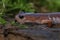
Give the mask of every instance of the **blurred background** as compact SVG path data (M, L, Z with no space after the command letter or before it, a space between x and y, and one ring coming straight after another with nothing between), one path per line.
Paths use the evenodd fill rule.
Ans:
M7 19L11 20L14 19L15 15L19 13L18 12L23 10L25 12L35 13L39 13L43 12L41 13L52 12L60 12L60 0L0 0L0 24L1 24L5 25L7 21L5 20ZM14 21L11 23L14 24Z

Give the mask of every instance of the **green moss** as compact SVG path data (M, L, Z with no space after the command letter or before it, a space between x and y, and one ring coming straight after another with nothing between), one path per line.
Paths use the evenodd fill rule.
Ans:
M18 22L12 21L9 23L13 26L16 26L20 28L28 28L28 26L27 25L19 24Z

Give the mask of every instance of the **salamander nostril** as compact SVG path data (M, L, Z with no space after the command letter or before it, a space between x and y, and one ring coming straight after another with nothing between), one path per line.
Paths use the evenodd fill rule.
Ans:
M25 17L23 16L19 16L20 19L23 19Z

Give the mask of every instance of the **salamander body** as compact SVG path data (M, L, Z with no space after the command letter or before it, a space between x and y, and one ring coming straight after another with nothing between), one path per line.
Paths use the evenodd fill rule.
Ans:
M27 22L28 24L28 22L33 23L43 24L47 24L49 28L50 26L51 28L52 24L60 23L60 12L55 12L53 13L20 13L15 16L15 20L21 24L23 24Z

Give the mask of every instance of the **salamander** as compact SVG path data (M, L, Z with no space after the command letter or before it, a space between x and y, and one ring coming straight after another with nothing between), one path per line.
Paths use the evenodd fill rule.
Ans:
M48 13L22 13L24 12L20 13L15 16L15 20L21 24L27 23L31 22L29 23L34 23L43 24L47 24L49 26L47 27L52 27L53 24L60 23L60 12L56 12Z

